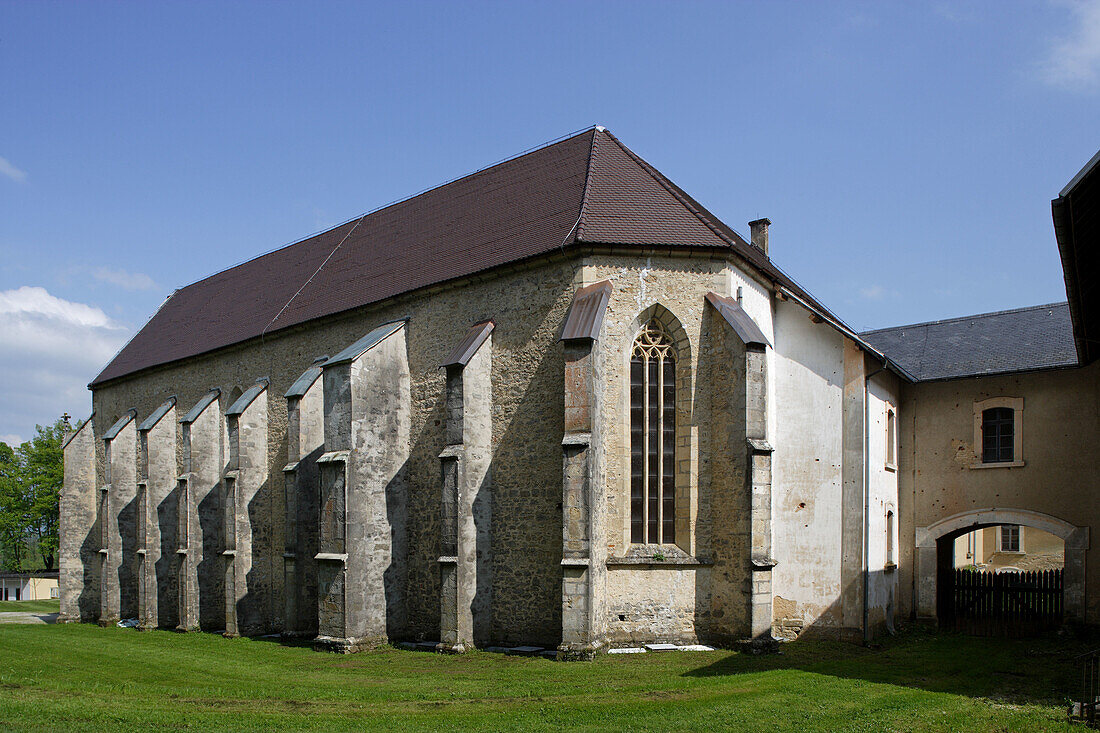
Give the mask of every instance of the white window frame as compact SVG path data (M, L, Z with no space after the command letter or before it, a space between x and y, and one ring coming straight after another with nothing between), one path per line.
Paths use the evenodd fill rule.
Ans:
M1025 554L1024 545L1024 540L1023 525L998 525L996 537L997 552L1011 554ZM1005 527L1016 527L1018 538L1018 549L1015 550L1003 549L1003 531Z
M994 397L973 402L973 419L974 441L973 445L974 461L969 466L973 469L986 469L1024 467L1022 417L1024 406L1024 399L1020 397ZM1009 462L983 462L983 438L982 429L984 411L998 406L1013 409L1013 460Z

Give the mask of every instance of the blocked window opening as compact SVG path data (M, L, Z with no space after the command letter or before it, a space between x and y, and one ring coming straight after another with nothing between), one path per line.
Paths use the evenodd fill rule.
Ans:
M886 413L886 443L885 462L887 467L896 467L896 412L891 406L887 406Z

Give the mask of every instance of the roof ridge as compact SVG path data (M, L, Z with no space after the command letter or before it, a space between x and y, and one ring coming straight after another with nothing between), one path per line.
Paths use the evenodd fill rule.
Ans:
M585 174L585 181L582 190L582 196L579 215L577 224L574 228L572 242L583 241L582 233L585 228L585 222L589 200L589 195L593 162L596 155L597 142L599 137L599 131L607 132L606 128L597 124L593 129L592 141L591 141Z
M636 164L680 203L686 209L717 236L731 246L738 244L737 240L733 239L718 226L700 212L701 205L696 202L663 174L624 144L609 130L603 130ZM739 235L732 233L740 239Z
M1061 301L1052 303L1035 305L1003 310L980 313L943 319L893 326L859 332L859 335L875 334L888 331L894 331L902 329L953 323L981 318L1045 309L1060 306L1068 306L1068 301Z

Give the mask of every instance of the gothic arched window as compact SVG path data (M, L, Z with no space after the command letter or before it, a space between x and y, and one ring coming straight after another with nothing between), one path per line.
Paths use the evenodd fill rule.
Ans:
M651 320L644 325L633 343L630 366L631 543L670 544L675 543L675 432L676 412L675 351L670 333L656 320Z

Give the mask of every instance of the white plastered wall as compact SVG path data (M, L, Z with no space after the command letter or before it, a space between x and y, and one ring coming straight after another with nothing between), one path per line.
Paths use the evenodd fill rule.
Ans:
M867 408L868 450L870 485L867 527L868 534L869 620L873 627L884 621L891 626L896 606L898 539L898 508L897 436L900 423L898 389L897 379L890 374L880 372L869 379ZM894 462L892 466L887 464L887 408L895 412L894 439L895 443ZM892 541L894 549L893 568L888 565L887 511L893 511Z
M770 403L775 417L770 433L773 438L773 554L778 563L773 572L773 611L777 622L789 618L802 626L837 627L843 622L840 609L841 577L842 492L844 337L826 323L814 323L808 311L792 301L775 302L774 340L775 352L769 366L773 386Z

